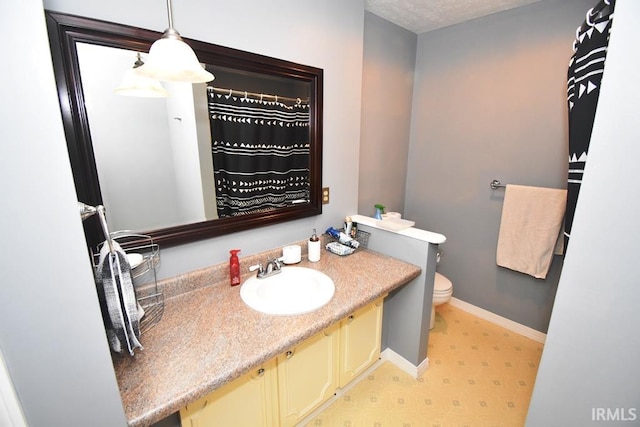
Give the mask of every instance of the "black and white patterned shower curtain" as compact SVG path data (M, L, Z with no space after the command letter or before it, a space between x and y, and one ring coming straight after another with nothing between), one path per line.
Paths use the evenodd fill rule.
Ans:
M220 218L258 212L267 212L277 208L309 201L309 167L310 163L309 136L309 106L305 103L284 104L269 97L269 101L234 94L244 92L235 90L227 94L216 93L210 88L208 92L208 101L212 139L212 149L218 214Z
M615 0L601 0L596 6L588 11L583 25L578 28L573 48L574 52L571 58L568 73L569 146L569 167L567 193L567 205L565 221L565 249L568 245L576 206L583 175L587 160L591 136L605 64L610 31L612 24Z

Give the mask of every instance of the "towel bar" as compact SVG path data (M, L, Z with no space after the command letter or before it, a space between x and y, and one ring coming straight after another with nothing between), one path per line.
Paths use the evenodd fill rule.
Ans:
M89 217L97 213L99 218L100 222L106 241L108 244L111 254L114 254L115 252L113 244L107 223L105 209L103 205L98 205L94 207L86 204L82 202L78 201L77 203L81 217L83 221Z
M490 182L490 188L494 190L500 188L506 188L506 185L502 184L501 184L499 180L494 179L494 180Z

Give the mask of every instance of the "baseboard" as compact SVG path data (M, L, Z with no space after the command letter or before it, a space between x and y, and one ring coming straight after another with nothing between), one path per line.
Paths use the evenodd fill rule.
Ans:
M460 309L502 327L524 336L540 343L544 344L546 340L546 334L521 324L508 319L486 310L463 301L454 297L448 302L452 306Z
M381 352L381 359L384 361L388 361L392 363L397 367L410 375L414 378L419 378L428 369L429 365L429 361L428 356L417 366L408 361L403 357L389 348L387 348Z

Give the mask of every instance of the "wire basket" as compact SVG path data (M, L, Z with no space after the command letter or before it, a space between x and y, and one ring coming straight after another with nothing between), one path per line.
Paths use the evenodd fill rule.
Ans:
M366 249L368 246L368 244L370 233L362 230L357 230L354 238L359 244L358 248L354 248L343 244L326 232L325 235L327 236L328 242L325 248L329 251L337 255L344 256L349 255L361 249ZM344 232L344 229L340 229L339 232Z
M362 230L357 230L355 238L359 243L360 244L359 248L367 248L370 235L370 233Z
M145 333L160 321L164 312L164 296L159 290L157 282L156 269L160 261L160 251L159 246L149 235L138 234L127 231L110 232L112 241L117 241L127 254L142 254L142 260L130 269L137 301L144 312L139 324L140 334ZM104 242L96 247L96 253L93 253L94 270L98 266L100 250Z

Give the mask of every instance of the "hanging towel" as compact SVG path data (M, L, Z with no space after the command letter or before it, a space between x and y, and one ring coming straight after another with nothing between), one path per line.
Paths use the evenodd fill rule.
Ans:
M536 278L545 279L548 272L560 233L566 206L566 190L513 185L506 185L497 249L497 265L530 275Z
M139 340L140 335L139 322L141 315L138 309L138 305L131 275L131 271L126 254L116 242L112 242L113 246L113 253L106 241L101 248L96 274L99 298L108 339L112 350L119 353L126 349L132 356L136 348L144 349Z

